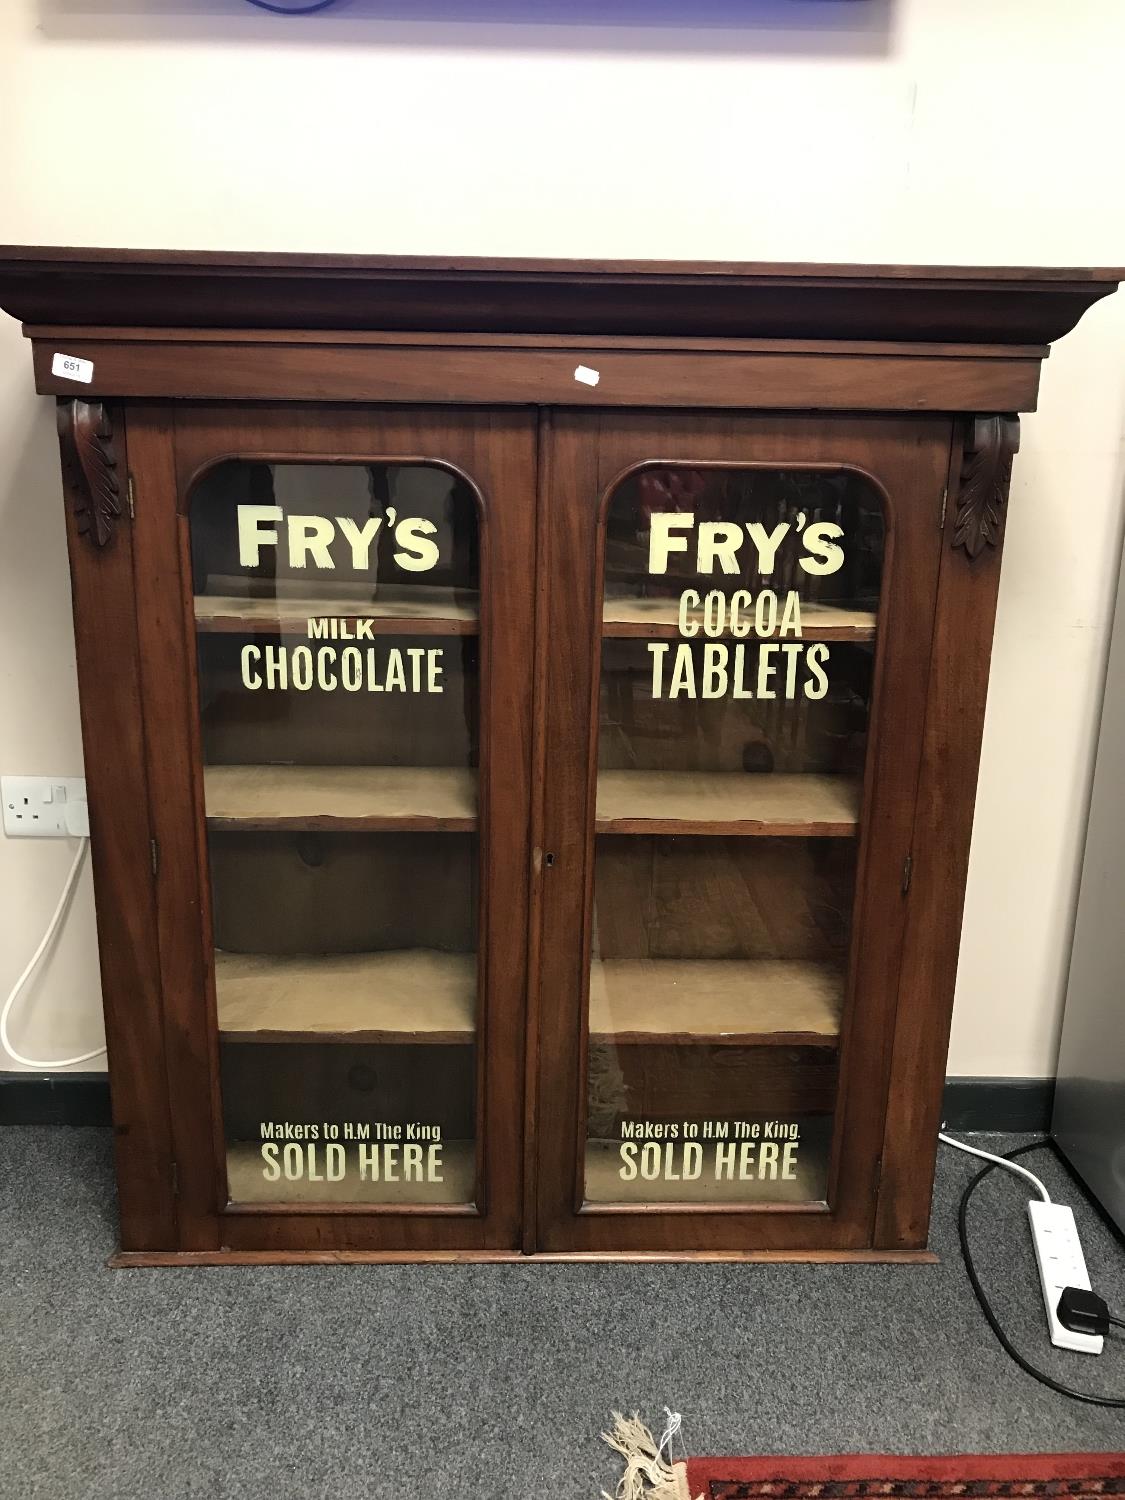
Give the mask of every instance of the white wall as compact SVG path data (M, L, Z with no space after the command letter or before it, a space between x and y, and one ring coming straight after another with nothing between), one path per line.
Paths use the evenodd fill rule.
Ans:
M329 251L1111 265L1125 261L1125 195L1120 190L1120 151L1125 138L1125 5L1112 0L711 0L625 0L630 25L571 25L575 0L539 1L540 25L464 20L480 5L519 16L521 0L432 0L457 20L386 20L397 1L354 0L318 19L271 19L234 0L8 0L0 9L0 241L89 245ZM1043 1075L1052 1071L1124 481L1125 294L1093 310L1046 365L1040 415L1027 417L1013 491L950 1067L957 1074ZM9 322L0 336L0 770L79 772L79 754L68 596L51 406L31 394L29 352ZM88 880L61 943L34 990L20 1036L40 1056L76 1051L99 1035L95 949ZM65 846L0 841L0 991L19 970L66 872Z

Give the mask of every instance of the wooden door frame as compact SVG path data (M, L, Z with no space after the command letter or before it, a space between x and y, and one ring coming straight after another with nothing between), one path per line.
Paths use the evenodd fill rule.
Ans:
M129 501L130 448L121 404L60 398L58 416L67 538L71 572L83 750L91 830L90 836L101 983L108 1054L121 1244L125 1253L148 1254L177 1243L176 1171L166 1075L165 1043L154 887L144 876L151 862L147 751L144 729L140 635L134 602L135 544Z
M137 633L155 880L172 1155L175 1165L179 1253L224 1254L320 1250L378 1253L504 1252L518 1247L522 1219L523 1047L530 821L531 665L522 648L534 631L531 567L534 548L535 418L526 410L251 405L143 406L129 408ZM481 498L481 718L479 971L482 975L477 1042L478 1212L449 1207L286 1206L275 1212L221 1202L225 1171L220 1092L187 510L191 485L203 470L223 458L268 456L284 462L432 462L464 472Z
M545 1253L859 1253L872 1245L907 904L903 871L910 851L923 733L952 425L949 417L813 417L792 415L555 411L544 466L550 492L541 532L541 566L552 580L540 599L540 636L551 643L542 756L536 767L545 792L535 842L544 864L538 993L537 1248ZM638 465L692 461L799 467L833 464L867 474L886 498L887 547L864 795L865 815L856 893L855 933L849 994L855 991L857 964L882 965L866 981L867 1004L846 1010L831 1181L832 1212L757 1207L578 1209L570 1198L579 1148L594 842L592 818L597 736L586 733L595 709L600 653L600 565L607 499L619 475ZM864 910L893 911L896 920L866 927ZM883 706L893 686L894 726ZM867 1088L858 1088L859 1052Z
M913 877L890 1074L898 1084L889 1098L873 1244L879 1249L911 1252L927 1243L953 1008L1012 459L1019 448L1019 420L1009 413L959 417L954 425L942 535L942 553L929 674L925 734L912 842Z

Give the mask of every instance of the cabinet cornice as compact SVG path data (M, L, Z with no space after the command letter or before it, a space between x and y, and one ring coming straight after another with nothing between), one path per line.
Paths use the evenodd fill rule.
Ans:
M755 262L592 261L114 250L0 246L0 305L23 323L84 327L364 330L683 336L1017 344L1046 344L1068 332L1087 309L1125 278L1122 268L939 267Z

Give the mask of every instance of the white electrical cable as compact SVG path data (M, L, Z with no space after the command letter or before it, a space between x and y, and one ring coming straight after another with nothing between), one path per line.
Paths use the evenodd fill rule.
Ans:
M8 995L0 1012L0 1044L8 1055L23 1066L36 1069L60 1069L91 1060L105 1053L105 1046L70 1058L51 1060L34 1059L23 1056L11 1043L8 1032L8 1022L15 1003L52 941L66 911L81 870L88 843L88 837L82 836L60 898L41 941Z
M1035 1174L1010 1159L967 1144L951 1137L940 1130L937 1135L941 1141L949 1146L979 1158L989 1161L1026 1179L1034 1185L1044 1202L1048 1203L1052 1201L1044 1184Z

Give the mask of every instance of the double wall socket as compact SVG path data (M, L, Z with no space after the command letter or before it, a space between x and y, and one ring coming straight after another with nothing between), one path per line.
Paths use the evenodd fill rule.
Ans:
M0 800L2 804L4 833L10 837L39 838L54 838L88 836L89 829L85 778L0 776Z

